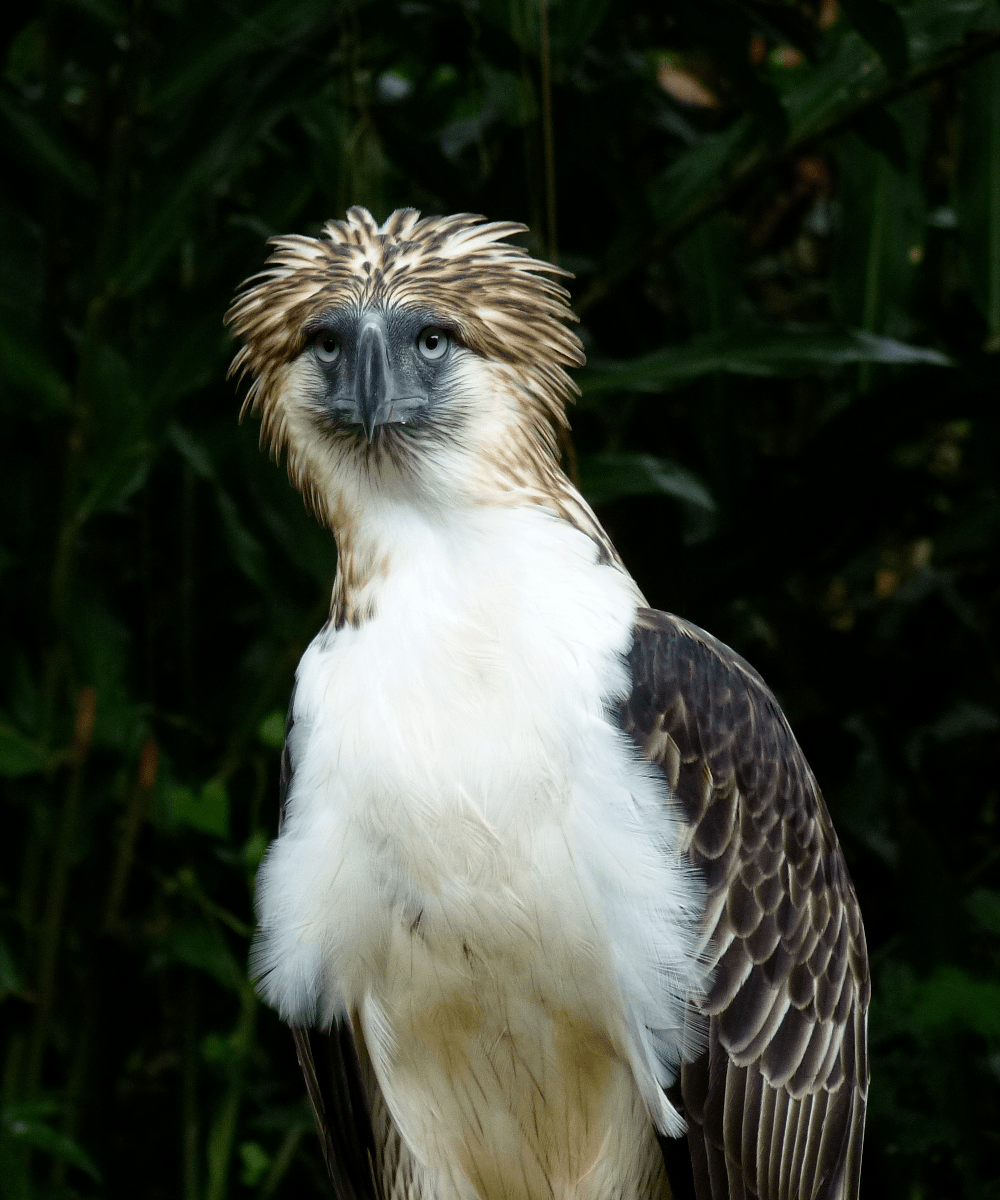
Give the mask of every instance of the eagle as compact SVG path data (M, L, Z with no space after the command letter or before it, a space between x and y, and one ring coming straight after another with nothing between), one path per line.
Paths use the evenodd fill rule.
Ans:
M230 371L250 380L243 411L260 414L262 442L285 456L291 480L336 539L337 563L329 616L298 665L282 759L279 831L258 872L251 973L260 996L291 1026L337 1200L807 1200L857 1198L868 1081L866 1018L870 989L863 923L847 867L818 784L772 692L744 658L685 619L650 608L593 511L560 466L560 441L583 353L559 270L509 240L527 228L470 214L431 217L403 208L380 224L361 206L323 226L321 237L278 236L262 271L244 283L226 317L241 344Z

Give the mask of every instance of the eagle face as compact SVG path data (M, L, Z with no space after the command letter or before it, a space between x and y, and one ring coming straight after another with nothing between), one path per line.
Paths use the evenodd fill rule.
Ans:
M287 458L289 474L318 515L333 527L364 507L362 491L376 485L442 503L495 502L499 497L559 491L555 428L566 424L565 405L576 389L565 368L583 363L582 344L566 323L574 321L566 291L550 277L564 273L507 241L526 227L467 214L422 218L413 210L398 210L380 227L365 209L352 208L344 221L327 222L320 238L278 237L263 271L248 280L226 317L244 343L230 371L253 378L243 409L261 415L261 439Z
M329 309L308 320L303 331L308 344L300 358L314 381L306 390L322 428L337 431L343 429L363 434L370 444L380 428L426 423L439 411L451 393L452 366L459 350L456 331L448 326L447 318L426 311L378 307Z

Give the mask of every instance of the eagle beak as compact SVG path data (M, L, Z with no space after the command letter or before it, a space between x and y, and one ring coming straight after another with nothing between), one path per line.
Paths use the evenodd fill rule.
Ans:
M391 409L391 382L392 376L385 337L380 325L373 322L366 325L359 337L355 397L360 420L370 444L373 439L375 428L387 420Z

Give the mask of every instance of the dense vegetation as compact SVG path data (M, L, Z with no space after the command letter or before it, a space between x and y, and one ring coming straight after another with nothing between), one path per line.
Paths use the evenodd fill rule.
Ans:
M282 716L298 656L325 616L335 551L238 416L222 316L235 286L262 263L268 235L311 231L355 202L383 217L397 205L525 220L527 246L566 265L590 360L566 455L651 601L706 626L753 661L778 691L827 794L865 910L873 961L873 1076L864 1194L894 1200L1000 1198L1000 658L1000 5L990 0L548 0L291 0L47 0L32 12L6 6L0 109L0 348L2 571L0 769L6 787L0 841L1 1195L7 1197L321 1197L326 1185L289 1037L245 980L254 872L273 829Z

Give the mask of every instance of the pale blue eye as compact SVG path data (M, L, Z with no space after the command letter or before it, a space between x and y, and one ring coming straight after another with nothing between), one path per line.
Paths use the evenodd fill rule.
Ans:
M417 341L418 350L423 357L430 361L440 359L448 349L449 340L446 334L436 327L428 327L419 334Z
M339 358L341 351L341 343L337 336L329 332L322 332L315 340L314 345L317 358L324 363L332 363Z

